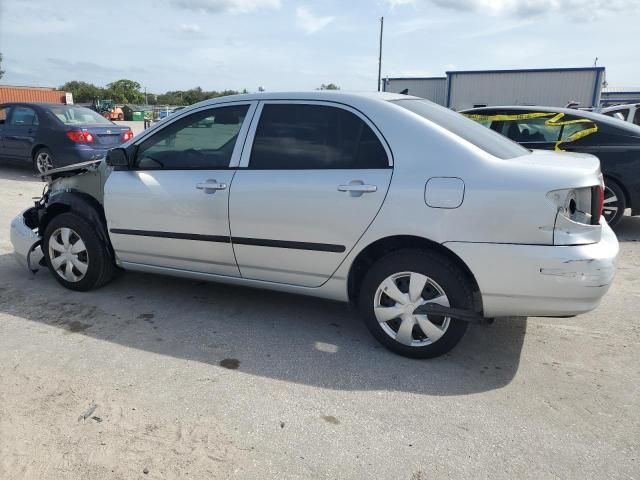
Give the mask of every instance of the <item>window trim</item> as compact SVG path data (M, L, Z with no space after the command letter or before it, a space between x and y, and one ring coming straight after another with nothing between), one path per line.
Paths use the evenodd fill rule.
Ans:
M200 108L189 110L173 118L169 121L158 128L152 128L146 135L144 134L134 143L135 153L129 171L159 172L166 171L208 171L231 170L238 168L248 129L253 119L257 105L256 101L240 101L238 102L227 102L207 105ZM139 151L141 145L176 122L184 119L192 115L198 114L204 111L228 107L243 106L245 105L249 107L242 125L238 132L236 142L228 166L215 168L167 168L149 169L139 168L137 164Z
M342 109L354 114L370 127L382 145L387 155L388 162L388 166L384 168L377 168L376 170L392 169L394 165L394 160L392 151L386 139L382 133L372 121L361 111L349 105L334 101L314 100L261 100L258 104L257 108L253 116L249 130L244 143L238 168L256 171L284 171L279 169L263 169L251 168L249 163L257 129L262 113L264 105L273 104L288 104L311 105L328 106ZM341 170L364 170L362 169L345 169L306 169L312 171ZM293 171L294 169L287 169L286 171ZM296 169L296 171L305 169ZM373 170L375 169L364 169L367 170Z

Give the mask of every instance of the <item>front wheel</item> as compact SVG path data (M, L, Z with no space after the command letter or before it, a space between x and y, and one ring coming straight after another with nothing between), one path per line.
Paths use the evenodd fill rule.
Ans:
M42 249L49 269L57 281L70 290L85 291L102 286L112 279L115 273L115 268L106 245L101 241L90 224L84 218L72 213L63 213L53 218L46 227L43 238Z
M456 346L463 336L467 328L467 323L453 318L433 315L414 314L415 309L426 303L435 303L443 306L469 310L473 309L473 293L466 276L458 267L445 257L434 252L418 250L405 250L390 254L377 261L366 274L360 291L359 306L366 325L375 338L390 350L401 355L414 358L431 358L444 354Z

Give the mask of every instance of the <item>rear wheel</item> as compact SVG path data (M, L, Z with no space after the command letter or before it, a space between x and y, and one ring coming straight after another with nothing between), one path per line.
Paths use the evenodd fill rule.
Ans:
M49 170L54 169L54 161L53 156L51 152L48 148L39 148L35 153L33 157L33 166L35 174L40 174L45 173Z
M623 190L615 181L606 179L604 195L604 204L603 215L612 228L620 222L624 214L626 207L626 198Z
M42 249L49 269L57 281L67 288L79 291L86 291L103 285L113 278L115 271L115 266L111 260L107 247L99 238L89 223L83 218L73 213L63 213L53 218L47 226L44 233Z
M473 309L473 293L468 280L462 271L448 259L434 252L415 250L405 250L390 254L377 261L366 274L360 291L359 306L367 327L376 339L389 349L401 355L416 358L429 358L441 355L451 350L461 339L467 328L467 323L450 317L415 314L416 308L427 303L434 303L444 306L469 310Z

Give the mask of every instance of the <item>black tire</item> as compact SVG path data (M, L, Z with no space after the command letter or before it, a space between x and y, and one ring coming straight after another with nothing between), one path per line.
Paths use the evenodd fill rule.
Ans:
M46 227L43 237L42 248L50 272L59 283L69 289L79 291L86 291L100 287L109 282L115 276L116 268L112 260L107 247L98 237L93 226L82 217L74 213L63 213L53 218ZM82 278L77 281L69 281L61 276L54 267L50 255L49 245L52 235L61 228L69 228L82 240L86 249L86 261L88 267Z
M48 169L56 168L55 160L50 150L46 147L42 147L37 150L33 155L32 164L34 172L37 175L43 173L39 165L41 161L42 156L46 156L51 165Z
M613 228L618 225L624 215L625 209L627 208L626 197L624 192L617 182L606 178L605 183L605 201L603 214L609 225ZM615 197L616 201L605 203L614 197ZM614 208L617 210L612 210Z
M411 346L403 344L391 337L377 319L374 310L377 290L383 281L393 275L402 272L413 272L424 275L436 283L448 298L450 307L471 310L473 306L473 291L467 276L452 262L438 253L425 250L402 250L387 255L374 263L365 276L360 290L358 302L360 311L367 327L375 338L390 350L403 356L414 358L433 358L447 353L459 343L467 328L467 322L451 318L443 335L437 340L425 345ZM420 335L423 330L416 330L415 324L410 337L416 340L416 334ZM435 322L440 321L442 327L445 320L441 317L429 317ZM423 299L426 290L422 290Z

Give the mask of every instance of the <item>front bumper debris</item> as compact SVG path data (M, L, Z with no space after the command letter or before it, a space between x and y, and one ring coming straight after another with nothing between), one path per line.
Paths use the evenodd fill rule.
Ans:
M43 254L40 246L41 238L36 229L32 229L26 224L25 217L26 210L12 220L10 231L10 237L14 250L14 256L20 265L35 273L38 269L38 265L43 258Z

